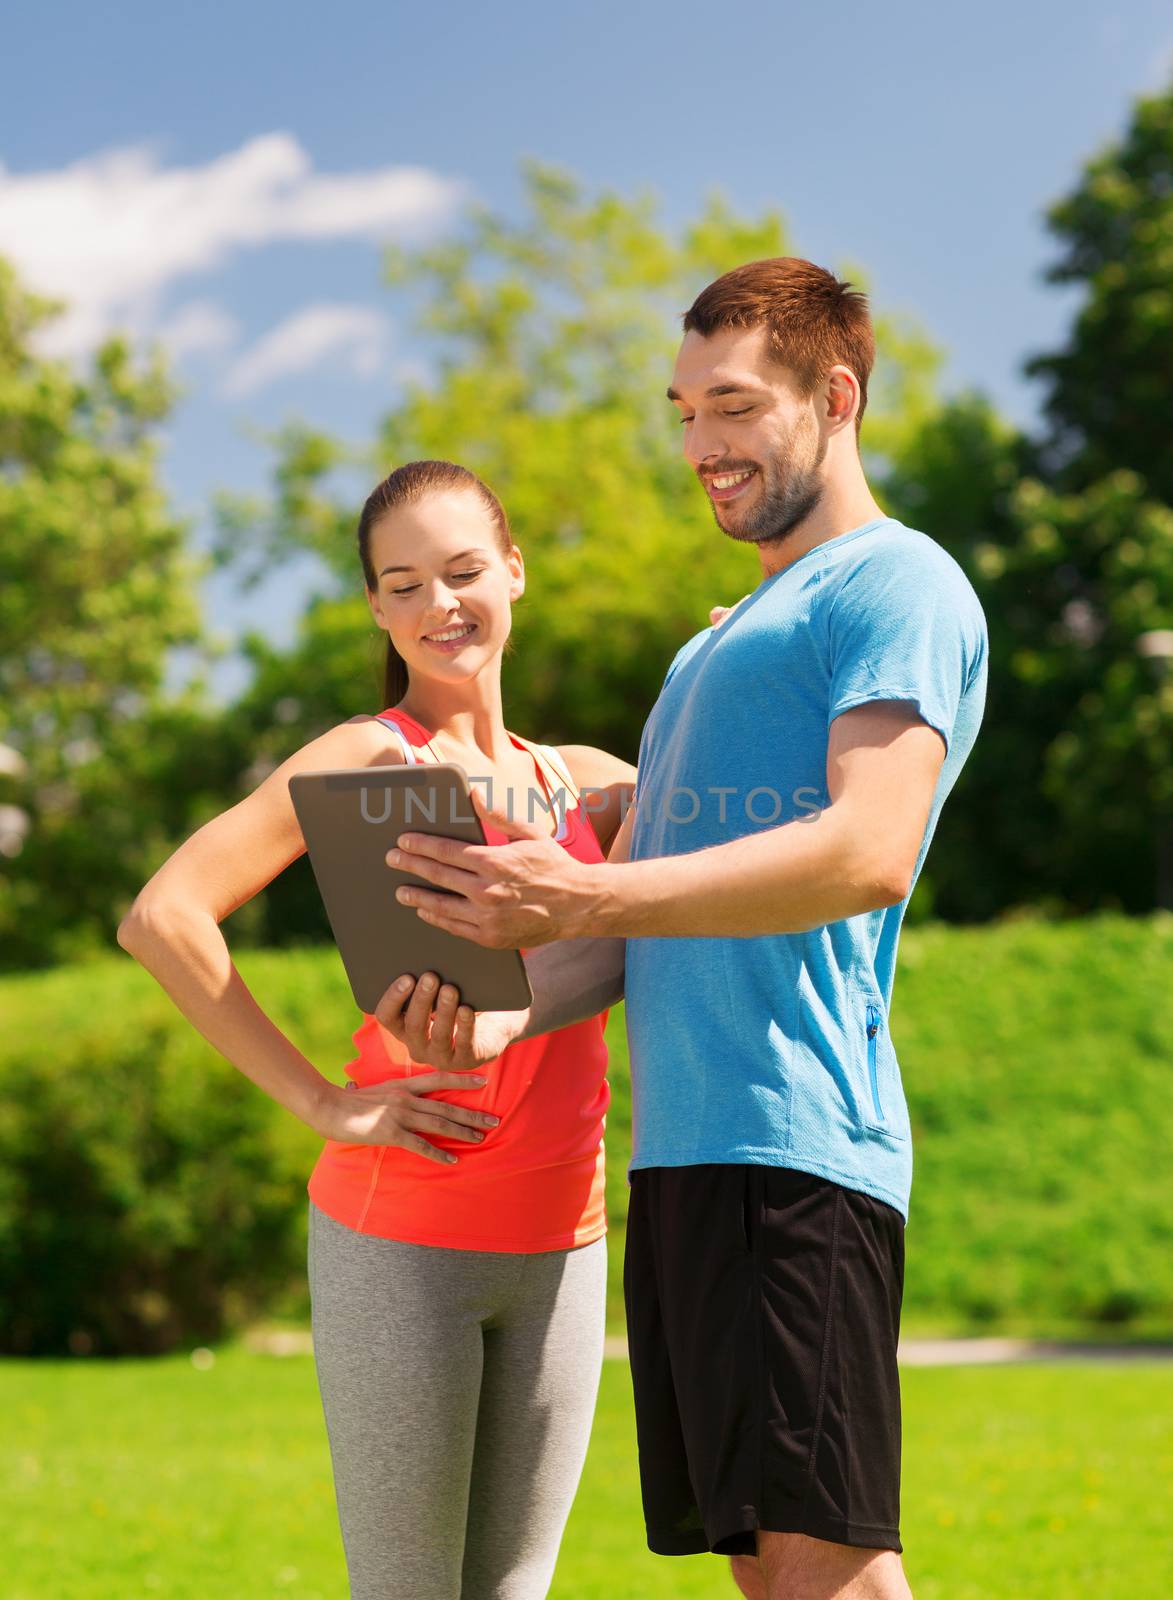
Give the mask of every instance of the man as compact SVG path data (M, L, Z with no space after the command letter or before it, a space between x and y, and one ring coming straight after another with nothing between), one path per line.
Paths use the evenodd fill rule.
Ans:
M647 1543L661 1554L728 1553L739 1589L754 1600L908 1597L899 1533L900 1405L896 1358L911 1161L908 1115L888 1023L899 927L943 804L975 739L985 700L987 636L980 604L960 568L934 540L887 517L869 491L857 447L875 346L865 297L809 261L787 258L750 263L709 284L688 312L668 396L680 414L685 450L725 535L757 545L763 578L751 595L678 651L641 737L636 796L606 865L584 865L517 824L507 845L489 848L405 835L388 860L466 898L401 888L424 919L492 947L532 947L533 1014L457 1015L454 992L387 993L379 1014L421 1061L464 1065L500 1049L511 1027L543 1032L626 996L634 1111L625 1286Z

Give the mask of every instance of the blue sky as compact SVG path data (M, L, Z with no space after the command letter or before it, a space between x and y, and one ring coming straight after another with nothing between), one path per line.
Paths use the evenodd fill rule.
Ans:
M565 165L589 185L655 191L669 225L691 217L714 188L747 214L777 206L789 221L795 251L833 268L862 264L877 308L911 313L948 355L944 387L984 387L1008 416L1028 425L1037 414L1037 391L1020 376L1022 359L1061 340L1074 300L1041 281L1053 251L1041 221L1046 205L1069 189L1083 161L1124 128L1133 97L1166 84L1173 69L1173 22L1156 0L1107 7L1048 0L964 8L893 0L883 7L640 3L455 5L212 3L188 10L139 1L102 8L44 3L8 15L0 75L0 245L34 285L67 294L76 309L54 334L60 351L80 356L111 325L167 340L187 393L167 428L164 476L180 508L198 517L214 487L264 488L268 456L245 431L297 415L361 440L390 401L410 350L379 282L380 239L441 233L465 194L511 211L519 204L518 160L528 155ZM308 565L283 571L244 598L213 581L204 598L221 633L248 625L286 641L313 574ZM221 696L241 683L231 661L215 677Z

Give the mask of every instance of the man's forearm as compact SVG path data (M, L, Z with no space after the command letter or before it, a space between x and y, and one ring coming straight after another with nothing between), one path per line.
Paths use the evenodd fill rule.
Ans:
M625 942L623 938L604 937L558 940L531 950L524 959L534 996L530 1020L520 1038L527 1038L559 1029L597 1014L623 998Z
M900 870L854 820L830 807L813 821L797 821L684 855L591 867L581 924L601 936L646 937L726 937L798 932L900 901L904 892Z

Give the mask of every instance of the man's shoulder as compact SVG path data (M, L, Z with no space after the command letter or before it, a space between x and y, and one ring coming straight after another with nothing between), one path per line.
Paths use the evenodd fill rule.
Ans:
M963 568L943 543L927 532L891 517L844 548L842 566L847 572L862 566L878 567L902 572L913 571L955 576L968 583Z
M699 631L682 645L669 665L664 678L665 688L673 675L696 651L712 634L714 630L711 626Z
M833 604L841 598L855 600L883 593L904 593L910 604L942 596L957 606L982 614L978 597L962 565L941 542L925 532L892 518L843 548L828 569L824 598Z

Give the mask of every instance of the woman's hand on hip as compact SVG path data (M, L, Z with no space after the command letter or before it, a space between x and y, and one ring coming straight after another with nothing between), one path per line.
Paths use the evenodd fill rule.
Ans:
M453 1072L434 1071L360 1087L351 1081L343 1087L335 1086L318 1131L325 1137L339 1142L402 1147L428 1159L449 1164L458 1159L453 1153L439 1150L427 1136L461 1139L473 1143L482 1142L486 1130L497 1125L499 1119L494 1115L430 1096L441 1090L467 1090L482 1087L486 1079Z

